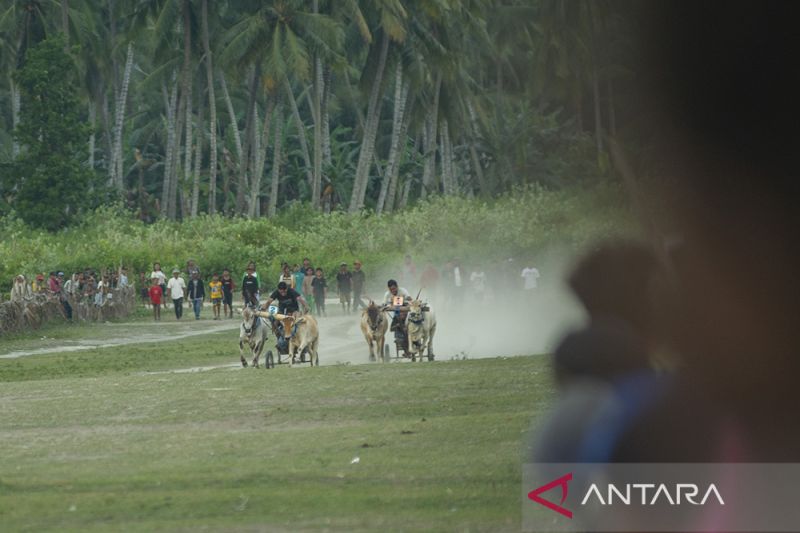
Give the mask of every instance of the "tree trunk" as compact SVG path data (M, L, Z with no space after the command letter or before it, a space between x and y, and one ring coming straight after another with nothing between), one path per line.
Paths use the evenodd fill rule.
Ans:
M206 61L207 86L208 88L210 120L209 126L210 138L209 186L208 193L208 213L212 215L216 213L216 193L217 171L217 128L216 103L213 70L212 52L210 48L208 21L208 0L203 0L202 9L202 20L203 44Z
M436 162L438 119L438 115L442 78L441 74L437 74L435 86L433 107L426 120L426 130L424 136L424 143L425 161L423 171L421 197L425 198L432 186L436 173Z
M243 157L241 164L239 184L236 197L237 201L237 214L244 216L248 215L249 209L247 204L251 187L251 177L254 165L253 160L256 149L258 120L257 113L257 101L260 90L260 64L255 64L251 71L248 101L246 115Z
M12 131L18 127L21 103L21 95L12 77L9 76L11 96L12 112ZM18 141L14 138L12 142L12 155L15 159L19 155L20 149Z
M123 76L122 85L115 107L115 114L114 137L110 169L111 173L110 180L111 185L118 191L122 191L124 187L123 181L122 156L122 133L124 124L125 112L129 83L133 60L133 43L129 42L127 50L126 62Z
M323 72L321 59L317 56L315 59L315 74L313 91L314 125L313 171L312 198L312 208L319 209L321 192L322 174L322 132L323 126L322 113L321 109L324 89Z
M170 97L167 96L166 87L162 86L162 91L165 102L167 122L167 142L165 158L164 171L161 205L161 217L166 219L169 215L169 205L170 195L172 188L171 181L173 173L172 168L174 160L173 154L175 150L176 111L177 105L177 81L173 86Z
M397 202L397 186L399 178L399 174L400 168L405 158L407 138L407 134L411 121L411 113L414 101L411 100L409 107L405 112L399 137L400 141L396 162L391 167L391 173L387 168L387 174L389 174L389 185L386 199L384 203L384 207L383 212L388 213L392 212Z
M185 137L184 180L182 189L184 192L184 201L181 205L185 205L186 189L192 181L192 156L193 136L192 132L193 122L192 112L193 108L192 93L193 87L191 57L191 21L189 5L189 0L183 0L184 58L183 98L185 99ZM183 209L182 216L188 215L187 210Z
M224 98L229 115L234 137L234 142L237 154L240 167L243 160L243 150L241 137L236 116L230 95L228 91L226 80L223 72L219 71L219 76Z
M111 165L113 158L113 126L109 111L108 92L103 92L101 102L101 110L103 141L105 154L104 155L110 176L113 171L113 167Z
M307 142L304 124L300 115L298 106L290 84L287 78L285 81L285 89L287 93L292 114L296 127L304 161L306 177L309 188L313 191L313 179L314 181L311 159Z
M173 152L172 173L170 180L170 190L168 212L168 216L170 220L176 220L177 216L177 194L179 182L180 158L181 153L182 135L186 113L186 105L185 98L181 97L178 100L176 120L176 129Z
M400 147L401 139L400 135L404 124L404 114L409 92L409 83L403 80L403 75L402 62L398 61L395 78L395 92L394 111L390 149L386 170L384 174L378 200L376 206L376 213L381 214L384 209L394 168L398 163L399 158L398 154Z
M486 195L490 194L489 186L485 178L482 167L481 159L478 153L476 145L481 137L476 113L472 102L468 100L466 105L470 119L471 133L471 137L468 141L471 160L471 166L474 171L477 178L481 194Z
M95 161L95 151L96 137L95 133L96 121L96 103L90 97L89 104L89 118L91 129L89 140L89 154L88 165L91 170L94 171Z
M190 216L193 218L197 217L199 208L199 189L201 169L203 140L203 110L204 106L199 105L198 109L196 135L195 154L190 211Z
M369 177L369 170L372 164L375 142L380 116L380 103L381 89L389 45L389 36L384 32L378 65L370 94L366 123L360 151L349 209L349 213L354 213L363 208Z
M443 193L448 196L454 195L456 191L455 180L453 172L452 147L450 140L448 122L445 118L441 123L440 139L442 166L442 177Z
M271 119L275 105L275 99L267 95L267 106L264 117L260 137L255 154L255 162L251 188L248 215L251 218L260 217L260 203L259 199L261 186L261 181L264 169L271 127Z
M399 206L399 210L404 210L407 206L410 195L411 185L411 181L407 177L404 183L403 191Z
M329 111L329 106L331 90L332 75L330 66L326 66L323 78L323 96L321 109L322 113L322 142L323 160L325 165L332 166L332 155L330 134Z
M282 162L283 123L284 123L282 102L278 100L275 110L275 130L274 153L268 212L268 217L274 217L276 213L280 178L280 170Z

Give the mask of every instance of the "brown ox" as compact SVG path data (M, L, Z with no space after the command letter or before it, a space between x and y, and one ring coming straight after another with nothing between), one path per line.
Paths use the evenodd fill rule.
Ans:
M371 300L369 306L362 311L361 325L361 329L370 350L370 361L376 361L375 351L377 348L377 356L381 361L383 359L385 336L388 326L388 321L385 315L380 308Z
M433 339L436 329L436 320L433 311L429 310L424 310L425 304L419 300L412 300L409 304L409 308L406 321L408 340L408 350L413 362L418 357L421 362L426 348L428 360L432 362L434 358L433 345Z
M311 366L318 366L318 351L319 331L316 319L311 315L296 316L284 315L277 319L282 323L283 335L288 344L288 361L291 367L295 357L301 358L307 349L310 359Z

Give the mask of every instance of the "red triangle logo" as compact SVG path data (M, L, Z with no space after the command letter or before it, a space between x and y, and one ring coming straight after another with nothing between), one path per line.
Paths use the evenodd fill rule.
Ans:
M573 479L573 474L569 473L548 483L528 493L529 499L571 519L573 517L573 513L562 506L566 499L568 494L568 482ZM559 505L544 499L539 495L558 486L561 487L562 496Z

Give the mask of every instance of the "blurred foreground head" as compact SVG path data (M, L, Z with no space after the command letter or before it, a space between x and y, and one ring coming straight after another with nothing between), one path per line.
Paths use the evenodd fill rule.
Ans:
M637 4L638 48L640 52L639 86L653 133L650 168L668 187L650 191L650 201L666 208L668 231L679 234L681 245L672 253L678 311L668 337L685 359L686 378L701 391L738 415L757 417L766 411L796 411L797 395L790 393L800 371L800 343L798 309L800 305L798 245L791 228L798 227L798 150L800 146L800 78L794 51L800 49L800 34L795 27L800 13L800 3L724 1L696 2L670 0Z

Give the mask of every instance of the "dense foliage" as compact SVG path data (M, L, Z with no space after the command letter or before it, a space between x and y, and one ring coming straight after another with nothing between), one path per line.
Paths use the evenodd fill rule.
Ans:
M27 54L24 67L16 71L14 79L20 89L22 105L20 122L15 131L15 137L25 148L13 162L5 168L4 187L14 199L13 206L20 218L32 225L52 230L58 229L71 222L83 209L95 207L102 192L95 174L83 164L89 133L89 126L81 121L79 102L74 86L72 61L63 49L63 39L53 38L42 42Z
M41 179L63 182L64 192L85 191L85 177L74 162L109 184L142 221L188 219L205 213L247 217L274 216L282 206L304 201L319 211L370 209L380 213L401 209L433 195L492 198L529 183L559 188L609 175L606 139L617 134L617 123L630 123L630 54L622 2L538 0L258 0L47 0L8 0L0 11L0 68L7 83L0 84L0 165L21 164L37 152L31 137L12 138L13 128L24 128L37 98L19 75L41 46L68 51L71 59L70 75L49 77L64 96L70 86L81 107L81 120L92 125L93 134L67 124L40 124L73 151L58 167L40 162ZM31 204L6 170L0 194L23 217L65 208ZM56 216L37 221L51 228L69 220Z
M202 216L181 223L163 220L149 225L137 220L129 213L117 208L101 209L85 219L82 225L54 234L30 229L21 222L7 219L2 221L6 230L0 239L0 286L7 288L14 275L61 269L66 272L124 265L136 272L149 271L154 261L160 261L165 270L184 266L188 258L194 259L206 273L229 267L238 275L248 261L255 260L261 272L278 274L281 261L300 262L306 255L330 272L343 260L361 259L370 273L391 264L399 265L405 253L411 253L419 261L427 259L440 264L456 256L468 264L480 264L488 268L510 256L520 259L538 258L542 252L553 246L581 247L595 239L637 231L621 191L613 184L600 184L589 188L550 191L537 187L521 189L490 202L452 197L437 197L424 201L401 213L384 216L361 213L353 215L341 212L323 215L306 205L296 204L272 218L249 219Z

